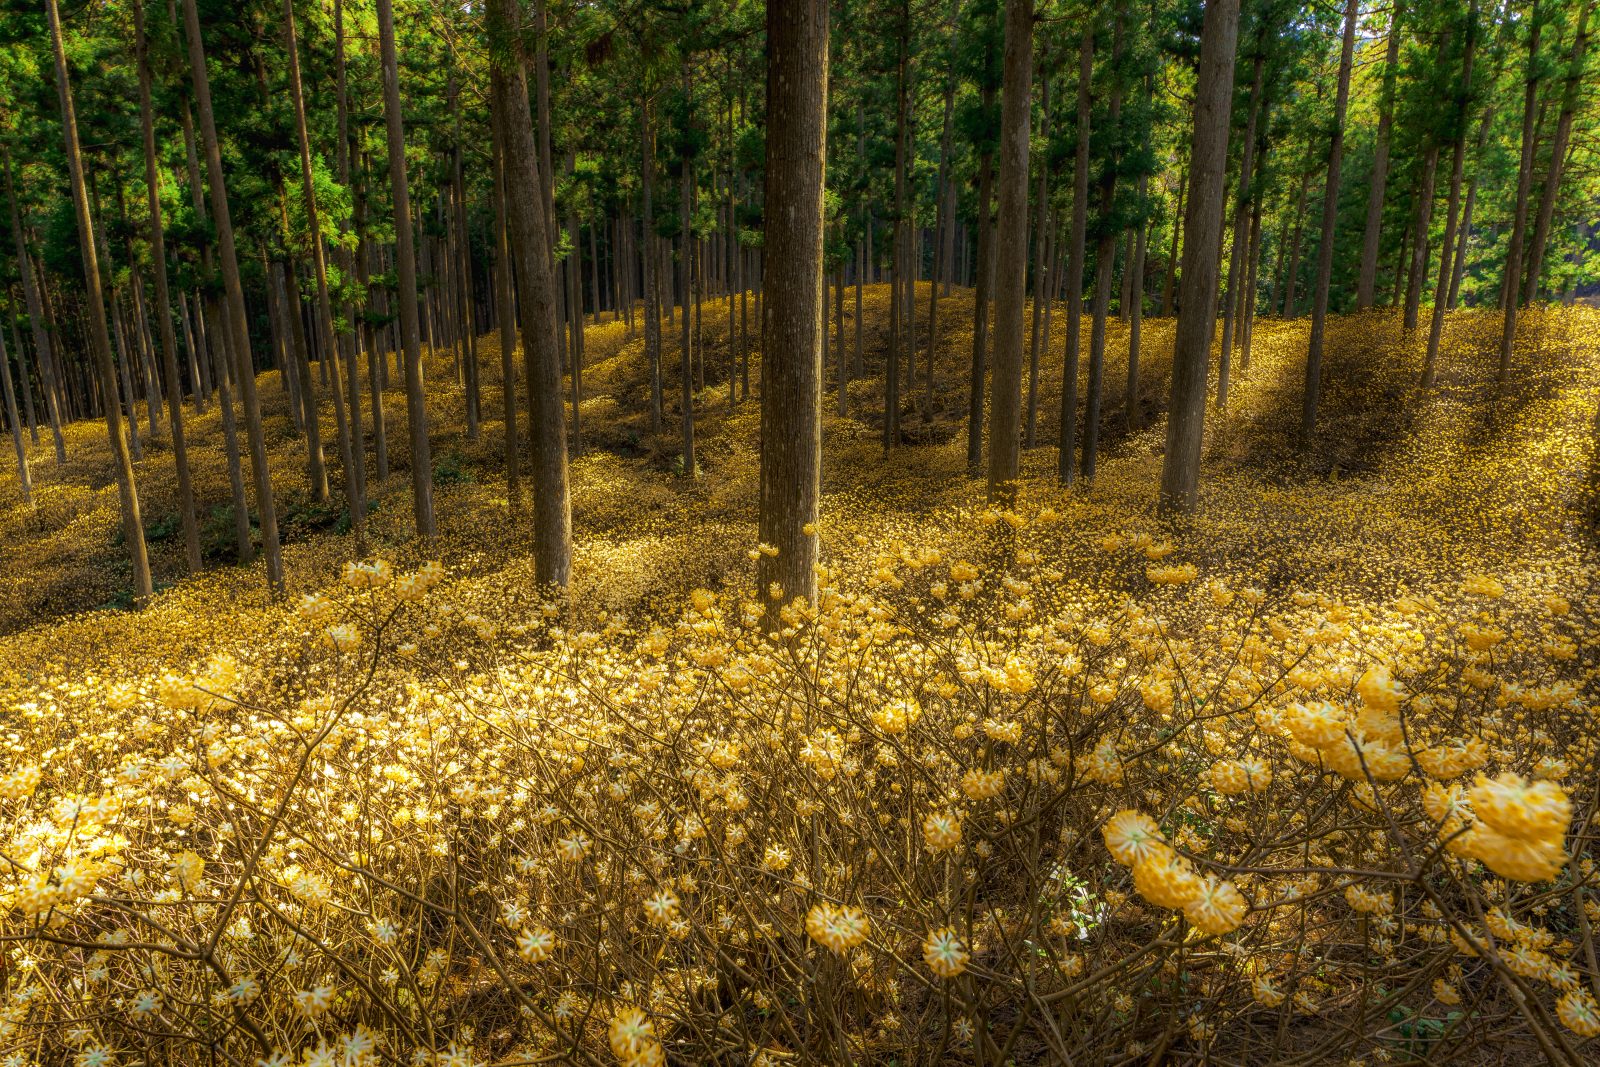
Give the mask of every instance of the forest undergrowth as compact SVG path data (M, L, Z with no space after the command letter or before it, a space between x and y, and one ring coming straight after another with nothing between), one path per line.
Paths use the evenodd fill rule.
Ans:
M785 606L783 632L765 635L755 575L759 408L754 392L729 410L728 306L707 302L698 478L682 479L649 433L644 347L617 322L588 328L581 452L573 459L574 584L564 601L533 587L527 527L503 491L499 421L468 442L449 352L428 361L440 538L408 539L405 435L390 433L391 480L372 483L368 546L355 546L336 507L283 499L289 595L270 600L259 568L230 567L232 518L215 512L211 570L183 580L169 453L149 441L138 479L161 593L142 611L128 611L104 427L74 423L63 468L35 448L35 505L0 471L0 858L0 1054L9 1063L296 1065L586 1063L1499 1062L1516 1055L1575 1065L1600 1055L1598 847L1600 582L1594 515L1600 312L1582 308L1525 312L1512 384L1493 381L1500 318L1469 311L1449 316L1438 385L1418 394L1423 341L1386 312L1331 319L1319 439L1295 449L1307 322L1260 319L1225 412L1210 416L1200 509L1177 525L1155 518L1171 320L1146 321L1139 431L1122 408L1127 327L1110 324L1105 455L1093 484L1058 488L1054 447L1028 451L1016 507L994 510L966 471L965 395L971 326L945 327L930 396L921 366L905 394L907 446L881 449L881 360L850 386L848 417L826 396L820 602ZM196 490L207 505L229 498L216 410L189 421ZM274 468L296 485L305 459L274 372L261 377ZM1063 314L1041 362L1038 442L1056 440ZM867 291L866 351L882 351L888 287ZM482 338L486 416L499 411L498 350ZM970 293L943 303L945 323L970 321ZM389 393L390 426L403 424L403 396Z

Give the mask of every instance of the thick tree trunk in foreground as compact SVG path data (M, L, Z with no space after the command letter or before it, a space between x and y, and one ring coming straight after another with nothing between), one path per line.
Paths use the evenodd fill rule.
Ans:
M1000 153L998 241L995 284L996 290L994 362L991 384L988 495L990 502L1008 502L1014 498L1019 466L1024 304L1028 239L1027 215L1029 138L1032 70L1033 0L1006 0Z
M535 568L539 584L567 587L571 569L570 512L566 442L561 386L561 356L557 329L555 291L541 190L541 175L528 98L524 58L518 42L515 0L490 0L487 11L492 43L491 90L503 140L510 243L520 295L517 302L527 381L534 503Z
M1320 394L1320 381L1326 322L1329 302L1343 150L1344 127L1349 95L1358 0L1346 0L1342 48L1324 199L1312 317L1305 375L1300 439L1303 446L1309 443L1314 431Z
M1197 85L1188 210L1186 214L1179 300L1180 306L1174 346L1172 391L1161 487L1161 511L1190 513L1197 504L1209 354L1215 319L1231 91L1239 15L1239 0L1209 0L1206 6Z
M130 558L136 603L142 604L153 594L153 587L131 458L129 454L117 401L117 385L106 328L106 309L102 291L98 254L78 138L77 124L56 0L46 0L46 12L51 32L65 146L84 274L91 347L103 395L103 406L118 490L124 537Z
M820 344L825 322L822 265L828 47L828 0L788 0L767 7L767 100L769 127L765 173L766 241L771 269L769 297L763 302L762 332L763 372L759 534L762 544L777 548L777 555L761 555L757 583L765 600L768 631L779 629L781 605L799 598L816 600L817 522L820 491L822 362Z
M388 153L397 257L401 336L404 358L415 528L419 537L432 537L436 531L433 498L431 456L421 360L417 281L416 252L413 240L410 197L405 157L405 141L399 89L392 0L377 0Z

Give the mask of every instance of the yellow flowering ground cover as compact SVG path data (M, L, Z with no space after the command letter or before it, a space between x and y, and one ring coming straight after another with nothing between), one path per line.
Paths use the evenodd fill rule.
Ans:
M943 336L931 406L918 377L904 447L882 454L874 377L851 384L849 417L827 416L820 602L786 606L782 634L764 634L754 577L757 404L727 408L725 311L709 304L700 478L687 483L648 440L643 346L616 323L589 328L583 453L573 461L576 580L565 600L532 587L525 529L499 478L500 423L468 443L448 352L429 360L441 537L429 545L408 539L404 436L396 433L366 547L296 494L304 464L273 373L261 378L287 529L288 596L270 601L259 570L225 565L180 580L181 542L155 540L157 575L174 583L141 612L120 609L115 504L99 425L71 426L66 468L34 451L38 504L22 506L12 470L0 471L0 711L6 736L0 787L0 1063L297 1065L609 1063L1476 1062L1517 1055L1576 1065L1600 1056L1597 843L1600 629L1593 497L1600 311L1564 308L1528 314L1510 387L1491 380L1499 318L1470 311L1450 317L1437 389L1415 393L1421 345L1385 313L1332 321L1322 438L1308 455L1292 449L1306 323L1257 322L1252 363L1210 425L1200 513L1178 525L1154 517L1163 423L1129 435L1120 400L1108 397L1109 453L1093 486L1055 487L1053 448L1029 452L1016 510L994 512L965 473L964 380L970 328ZM195 421L197 482L208 507L228 497L215 409ZM168 452L157 440L138 470L149 523L172 510ZM1146 323L1143 406L1158 411L1171 323ZM1043 362L1041 412L1058 409L1062 315ZM498 352L484 339L485 413L499 411ZM884 332L887 291L868 292L868 347ZM1121 382L1127 332L1113 322L1107 382ZM945 321L970 318L970 298L954 297Z

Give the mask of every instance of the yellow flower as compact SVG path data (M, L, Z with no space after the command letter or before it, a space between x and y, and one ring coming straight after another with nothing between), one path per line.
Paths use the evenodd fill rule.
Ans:
M965 971L969 957L967 950L952 928L948 926L929 933L923 944L923 957L928 967L939 977L948 979L956 977Z
M1004 770L986 772L979 769L974 769L965 773L961 780L961 789L970 800L979 801L990 799L999 795L1004 787Z
M1133 880L1136 891L1146 900L1160 907L1171 908L1182 908L1205 892L1205 884L1193 870L1188 861L1169 851L1164 854L1157 854L1142 860L1133 866Z
M1171 850L1155 821L1147 815L1132 809L1118 811L1104 826L1102 832L1107 847L1114 859L1125 866L1133 866L1147 859L1168 854Z
M837 907L827 902L815 904L809 911L806 918L806 930L811 939L838 954L842 954L862 943L868 935L868 922L860 910L847 905Z
M523 930L518 934L517 941L518 951L523 960L531 964L536 964L542 962L549 957L555 947L555 934L545 926L533 926Z
M925 817L922 824L922 830L925 842L932 852L940 852L952 850L960 844L962 837L962 824L958 815L953 812L935 812Z
M1202 880L1200 888L1183 906L1185 915L1194 926L1209 934L1219 935L1231 932L1241 924L1248 910L1249 905L1231 882L1207 874Z

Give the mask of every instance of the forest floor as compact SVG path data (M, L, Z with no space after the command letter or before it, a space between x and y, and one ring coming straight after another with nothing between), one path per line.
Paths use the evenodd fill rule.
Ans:
M133 612L102 423L69 426L67 464L55 466L46 435L32 451L35 503L22 505L8 455L0 473L0 714L11 733L0 798L39 794L58 820L7 815L0 900L6 911L46 897L74 937L33 947L29 965L55 990L89 964L75 946L140 917L138 899L30 894L28 879L85 847L126 885L235 903L161 913L185 943L223 945L230 969L263 980L249 1013L272 1045L292 1054L359 1022L378 1028L399 1063L418 1046L476 1042L481 1062L605 1046L605 1022L643 1004L675 1062L747 1062L762 1047L821 1061L922 1063L1142 1059L1155 1047L1185 1062L1337 1062L1364 1054L1447 1063L1595 1049L1554 1022L1559 982L1528 1000L1449 941L1491 907L1551 936L1538 944L1579 970L1595 945L1568 898L1451 867L1429 900L1404 888L1433 837L1424 777L1367 782L1264 709L1298 699L1372 710L1368 666L1394 670L1420 767L1466 737L1479 767L1565 780L1580 816L1568 853L1594 857L1600 559L1595 520L1600 309L1527 312L1508 388L1493 381L1500 318L1472 310L1448 316L1436 389L1417 392L1424 334L1407 335L1388 311L1330 319L1319 434L1309 451L1296 451L1307 322L1261 319L1225 410L1209 413L1199 511L1176 524L1156 519L1172 320L1145 321L1139 431L1123 409L1128 327L1109 324L1101 463L1093 484L1055 484L1064 313L1041 348L1037 429L1016 512L994 513L965 465L971 293L943 299L931 397L919 365L901 421L907 443L885 454L880 427L888 287L865 294L865 370L838 416L829 363L820 533L830 592L807 651L771 651L753 628L760 368L749 396L730 406L728 304L704 305L705 388L696 396L699 477L677 474L676 329L665 329L666 427L650 435L644 343L613 321L587 327L581 450L572 460L574 579L566 616L533 588L529 526L505 498L497 335L480 337L484 425L469 442L450 352L427 358L439 538L412 539L404 396L386 392L391 476L370 482L369 545L359 554L338 507L314 505L278 375L260 376L290 595L269 598L261 565L234 567L225 459L217 409L188 421L209 569L185 578L166 434L147 435L137 478L160 592ZM1232 877L1257 908L1225 945L1171 935L1170 912L1143 905L1100 842L1112 810L1150 810L1196 862ZM203 1062L209 1036L206 968L180 957L164 964L167 1062ZM873 940L836 970L804 936L812 893L864 908ZM957 930L982 981L929 986L921 939L945 923ZM949 804L982 864L949 865L922 819ZM446 577L404 585L340 570L356 557L387 559L397 576L439 559ZM30 997L20 1015L55 1049L72 999ZM1241 798L1209 785L1234 756L1277 768ZM340 993L326 1027L293 998L323 980ZM134 1048L145 1031L99 1022L93 1039ZM555 956L513 941L557 928ZM263 1054L242 1030L227 1031L235 1059ZM111 987L131 997L149 972L116 972ZM563 874L586 850L593 877ZM1364 885L1397 912L1367 909ZM329 484L343 484L330 440ZM1463 917L1446 930L1434 903Z
M1468 567L1465 559L1537 567L1543 552L1566 557L1587 547L1580 501L1594 468L1600 310L1581 308L1525 314L1513 385L1497 389L1492 372L1499 320L1493 313L1461 312L1448 317L1438 387L1426 398L1416 391L1423 336L1405 337L1387 312L1331 319L1319 433L1310 451L1296 450L1307 320L1257 319L1251 367L1235 367L1228 410L1210 409L1195 545L1212 558L1271 577L1379 566L1387 581L1416 582ZM730 406L729 303L713 300L704 304L704 386L695 397L699 478L679 477L678 327L663 323L664 427L654 438L648 428L649 377L642 340L614 321L587 326L581 449L571 460L577 607L613 611L704 584L739 586L751 578L743 554L754 538L759 438L759 353L752 363L748 397ZM982 504L982 480L967 475L965 439L972 293L958 289L940 301L940 335L931 392L923 363L904 388L903 446L886 455L880 442L888 286L867 288L862 321L866 376L850 381L847 417L838 416L832 358L825 375L824 521L863 523L875 539L916 536ZM47 429L31 451L35 503L22 505L13 468L0 472L0 636L99 608L127 608L132 595L102 422L69 423L67 463L54 464ZM1125 406L1128 327L1114 318L1108 328L1101 460L1096 481L1064 495L1055 484L1065 314L1058 306L1039 357L1036 448L1024 453L1025 496L1039 506L1070 507L1088 531L1152 528L1173 320L1147 319L1143 326L1139 432L1130 432ZM523 566L531 540L524 524L512 522L504 491L498 333L479 338L484 420L477 441L465 438L465 401L450 351L427 354L429 412L441 540L424 551L477 573ZM267 606L263 582L236 569L221 421L214 403L204 416L185 410L208 572L185 579L165 421L141 417L145 456L136 471L156 582L165 595L215 584L250 610ZM353 550L325 384L323 441L333 504L317 504L306 490L304 437L295 431L276 371L259 382L291 591L318 588ZM370 411L366 417L372 551L411 555L406 409L397 373L385 395L391 477L379 483L372 468ZM919 287L919 358L926 360L927 284ZM844 343L855 350L854 302L848 299ZM1087 378L1088 318L1084 317L1080 393ZM750 347L760 347L753 304Z

